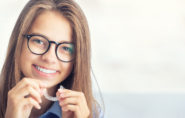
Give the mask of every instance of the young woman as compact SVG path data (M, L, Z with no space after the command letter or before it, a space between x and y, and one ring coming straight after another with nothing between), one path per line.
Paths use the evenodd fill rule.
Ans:
M88 25L85 17L79 6L73 0L30 0L21 13L13 30L9 43L7 55L2 70L0 78L0 96L0 118L74 118L97 118L104 117L100 113L100 108L96 101L93 97L92 93L90 71L91 64L90 63L90 39ZM49 95L53 96L57 96L58 101L53 102L46 99L43 95L43 91L47 89ZM60 84L66 89L59 89Z

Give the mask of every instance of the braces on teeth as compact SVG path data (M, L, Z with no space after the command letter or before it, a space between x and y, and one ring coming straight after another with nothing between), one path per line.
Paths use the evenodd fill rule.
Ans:
M59 99L57 97L53 97L49 95L48 94L47 90L45 89L43 94L46 99L52 101L57 101ZM60 84L60 89L64 89L65 88L61 85Z

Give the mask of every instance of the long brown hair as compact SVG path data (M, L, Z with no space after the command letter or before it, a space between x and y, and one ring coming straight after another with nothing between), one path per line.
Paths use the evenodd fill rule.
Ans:
M3 67L1 72L0 81L0 99L1 97L0 104L0 118L3 118L5 114L7 105L7 97L8 91L16 85L20 80L22 76L20 68L20 63L19 59L23 42L23 37L22 35L27 33L30 29L32 24L37 16L42 12L46 10L56 11L62 14L70 23L73 33L72 37L75 43L76 51L76 56L73 70L67 79L62 83L65 87L70 89L83 92L86 98L88 106L91 112L89 118L92 118L92 111L97 112L94 114L98 115L96 108L97 103L92 94L91 78L90 74L91 70L90 55L91 55L90 38L88 24L85 16L83 12L79 6L72 0L30 0L26 5L22 11L16 23L10 38L7 53ZM97 117L99 116L94 116Z

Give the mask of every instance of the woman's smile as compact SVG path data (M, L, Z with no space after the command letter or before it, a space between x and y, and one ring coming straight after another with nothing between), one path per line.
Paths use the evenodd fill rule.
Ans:
M52 69L47 68L42 66L40 66L33 64L34 72L34 76L36 73L36 76L47 77L53 77L57 75L58 72L59 74L59 71Z

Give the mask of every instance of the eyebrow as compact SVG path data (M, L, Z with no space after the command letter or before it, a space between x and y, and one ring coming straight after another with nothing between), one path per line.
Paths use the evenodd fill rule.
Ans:
M50 41L51 41L53 40L49 40L51 39L46 36L40 33L31 33L27 35L33 35L40 36ZM75 43L72 41L62 41L60 42L56 42L59 43Z

